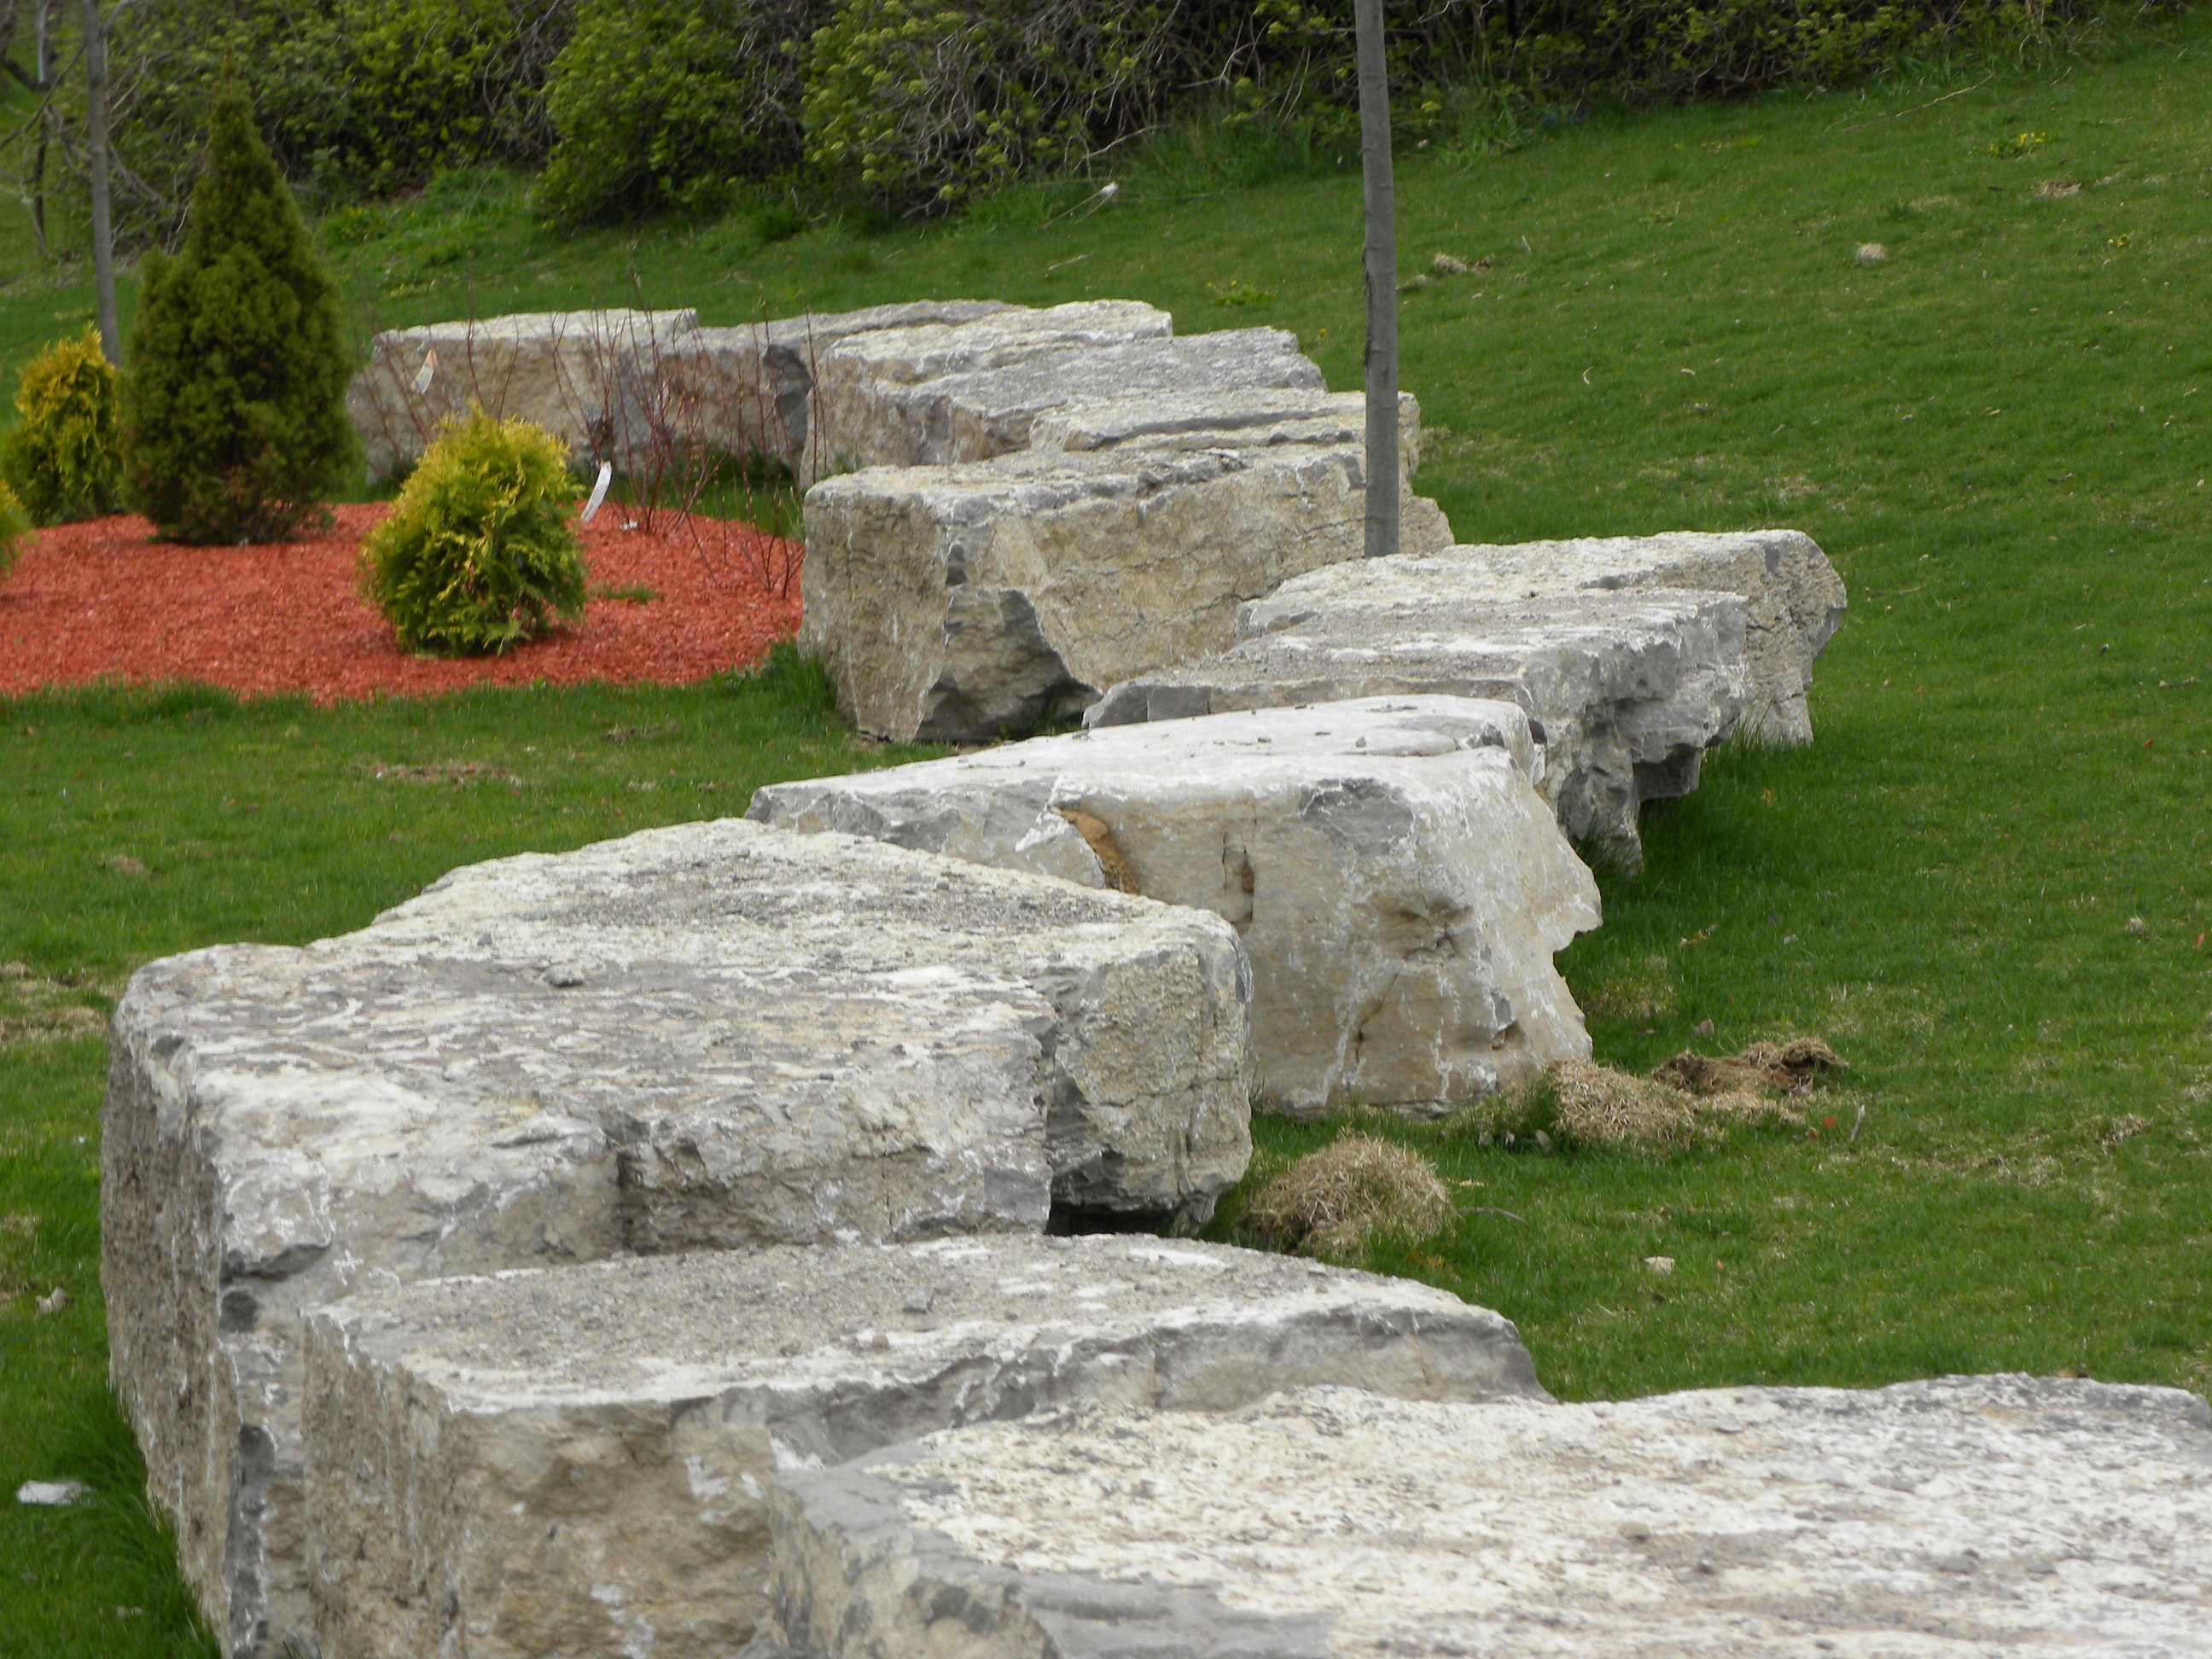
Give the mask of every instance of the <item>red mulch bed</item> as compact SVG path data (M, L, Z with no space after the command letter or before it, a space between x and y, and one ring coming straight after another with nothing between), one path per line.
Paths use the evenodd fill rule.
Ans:
M276 544L228 548L185 547L155 542L145 520L125 515L39 531L0 587L0 696L100 679L204 681L246 696L302 692L320 703L386 694L431 694L483 684L688 682L750 665L798 629L799 547L744 525L663 515L653 531L623 528L619 508L610 508L581 531L592 588L644 586L656 595L647 604L592 598L581 623L493 658L453 659L411 656L398 647L388 624L360 594L355 560L360 540L391 508L384 503L336 507L332 530Z

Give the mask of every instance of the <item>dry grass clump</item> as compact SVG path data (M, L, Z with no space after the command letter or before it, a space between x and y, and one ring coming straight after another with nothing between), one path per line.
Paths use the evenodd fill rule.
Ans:
M1553 1067L1550 1078L1555 1111L1555 1132L1562 1138L1584 1146L1668 1149L1712 1138L1739 1124L1800 1125L1803 1118L1786 1104L1747 1089L1699 1094L1657 1078L1642 1079L1590 1062L1567 1061Z
M1706 1056L1686 1050L1654 1069L1651 1078L1702 1097L1743 1092L1800 1094L1826 1073L1847 1068L1834 1050L1819 1038L1798 1037L1782 1042L1752 1042L1737 1055Z
M1384 1233L1417 1239L1439 1231L1455 1213L1450 1192L1424 1158L1401 1146L1371 1135L1352 1133L1295 1162L1257 1191L1244 1210L1244 1219L1274 1246L1316 1256L1358 1256L1372 1237Z

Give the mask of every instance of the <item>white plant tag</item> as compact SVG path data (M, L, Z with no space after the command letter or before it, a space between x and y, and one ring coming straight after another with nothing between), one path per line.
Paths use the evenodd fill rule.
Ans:
M434 377L437 362L434 347L427 350L422 362L412 383L413 391L418 397L426 394Z
M593 489L580 514L580 523L588 525L602 505L610 487L611 477L611 463L603 461Z

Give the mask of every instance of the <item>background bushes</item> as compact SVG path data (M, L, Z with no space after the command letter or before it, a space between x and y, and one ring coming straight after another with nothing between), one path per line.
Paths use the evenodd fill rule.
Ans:
M1345 139L1357 128L1350 0L137 0L117 16L112 37L118 226L125 241L173 240L180 229L198 125L227 61L247 67L258 123L285 173L319 206L346 191L387 191L422 182L440 167L485 161L546 170L539 199L549 215L570 222L720 204L730 188L811 171L817 182L894 212L938 211L1016 177L1085 170L1134 136L1190 109ZM1560 101L1600 93L1638 100L1742 93L1784 83L1845 83L1912 55L2036 41L2094 21L2101 0L1388 0L1395 115L1415 132L1449 118L1454 89ZM63 127L81 117L81 93L64 77ZM82 147L63 143L64 164L81 168Z
M640 214L672 206L714 206L732 184L771 177L793 167L800 156L801 59L805 42L830 11L827 0L586 0L573 36L551 68L545 107L555 137L550 164L540 183L540 203L552 216L573 222Z

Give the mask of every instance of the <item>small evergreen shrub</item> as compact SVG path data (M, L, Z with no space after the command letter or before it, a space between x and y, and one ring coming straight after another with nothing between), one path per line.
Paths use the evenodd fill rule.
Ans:
M474 406L465 422L448 424L423 454L390 514L364 543L362 557L363 587L406 649L446 654L498 653L582 613L587 590L582 549L568 521L574 491L564 447L557 438L522 419L497 420Z
M635 216L668 208L717 207L733 185L767 179L792 167L800 157L800 45L829 12L828 0L586 0L573 38L553 64L546 109L557 138L539 187L538 205L555 220L574 222Z
M4 582L27 544L32 526L31 517L12 490L4 483L0 483L0 582Z
M181 256L147 255L121 402L125 492L165 538L197 544L276 541L326 515L322 501L347 482L361 451L343 403L354 362L344 339L336 289L324 270L294 201L256 130L243 93L233 88L217 99Z
M46 526L101 516L117 511L120 501L119 374L102 352L97 329L88 327L82 335L56 342L38 354L22 370L15 398L19 419L0 443L0 478L4 478L13 510Z

